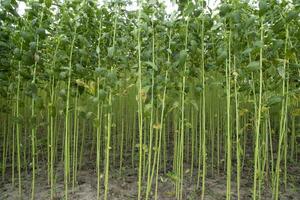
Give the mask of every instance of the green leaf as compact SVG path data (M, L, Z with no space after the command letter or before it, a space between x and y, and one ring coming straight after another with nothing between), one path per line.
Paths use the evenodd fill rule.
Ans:
M144 107L144 111L146 112L151 110L152 106L150 103L146 104Z
M223 17L231 12L232 9L230 5L225 3L222 3L220 8L219 11L221 17Z
M98 75L105 73L105 69L100 67L98 67L95 69L95 73Z
M214 31L220 28L222 25L221 23L217 23L213 25L211 29L213 31Z
M113 57L115 48L113 47L108 47L108 57Z
M259 61L253 61L251 62L247 65L247 69L252 70L250 71L255 71L260 69L260 66Z
M252 48L249 48L245 49L242 53L242 54L247 55L251 53L253 49Z
M35 127L37 123L37 119L36 115L32 116L30 118L30 124L34 127Z
M295 63L291 63L288 65L292 68L300 68L300 64Z
M195 86L195 92L199 94L201 91L202 93L203 88L202 85L199 84Z
M32 98L36 99L37 98L38 88L36 84L34 83L30 83L30 85L28 87L28 93Z
M286 21L289 22L295 19L297 19L299 13L295 10L291 10L293 11L289 11L286 18Z
M36 32L41 38L45 38L46 34L46 30L43 28L38 28L37 27Z
M7 43L0 41L0 47L10 48L9 47L9 45Z
M96 117L93 121L93 124L95 128L101 127L100 126L101 123L100 122L100 119L99 121Z
M167 52L170 54L172 54L171 48L170 50L168 47Z
M217 59L221 61L226 59L228 55L228 52L226 48L221 47L219 48L218 48L217 52L218 56Z
M67 78L68 74L68 72L64 71L62 72L60 72L59 76L62 80L63 79Z
M172 181L176 182L179 178L176 174L175 172L171 171L166 174L166 176L170 178Z
M99 98L102 100L104 100L107 94L105 90L101 89L98 91Z
M52 4L52 0L45 0L45 3L48 8L50 8Z
M193 3L189 3L184 12L185 15L187 16L191 14L195 8L194 4Z
M158 70L157 65L156 67L155 63L147 61L144 63L150 66L156 71Z
M198 44L195 40L191 40L191 46L196 47L198 46Z
M148 22L150 22L150 18L149 17L145 12L141 12L141 18Z
M279 74L281 78L285 78L285 71L283 67L279 67L277 68L278 74Z
M117 77L116 73L112 71L113 72L108 72L106 75L107 79L112 82L113 82L117 81Z
M93 115L93 113L91 112L87 112L86 117L86 119L91 119Z
M33 39L32 35L28 32L23 31L20 33L22 38L26 41L28 42L29 41Z
M197 112L199 109L197 102L195 100L191 100L190 102L193 106L193 109L194 107Z
M33 53L36 49L36 42L30 42L29 45L32 52L33 50Z
M67 93L65 89L61 89L59 92L59 96L64 97L65 97Z
M297 108L295 109L291 112L293 116L300 116L300 108Z
M262 48L263 46L263 42L261 41L255 41L254 44L254 46L258 48Z
M4 8L9 9L10 8L11 0L3 0L5 1L1 2L4 7Z
M260 16L262 16L268 11L270 7L266 0L263 0L259 1L259 12Z
M179 60L180 64L182 64L186 61L187 55L187 51L186 50L182 50L180 51Z
M282 102L283 98L282 96L271 96L268 100L268 106L274 105L279 103Z

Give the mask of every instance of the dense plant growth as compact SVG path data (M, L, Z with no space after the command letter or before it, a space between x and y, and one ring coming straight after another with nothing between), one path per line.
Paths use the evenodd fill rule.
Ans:
M262 0L258 2L230 0L222 1L214 11L209 8L206 1L188 0L178 2L179 10L168 15L162 2L137 0L137 10L130 11L125 7L133 2L123 0L104 2L89 0L56 1L52 0L26 1L26 12L21 17L17 10L19 2L14 0L1 0L0 15L0 66L1 174L3 182L10 182L17 188L19 199L35 199L36 177L47 171L50 199L56 198L57 174L63 167L64 199L70 199L69 195L77 187L79 173L83 166L91 160L97 179L97 199L110 199L110 174L117 170L121 177L128 168L136 172L136 199L159 199L157 192L164 176L174 183L174 199L187 199L184 186L185 180L190 180L199 194L195 199L205 199L207 176L226 175L226 199L232 199L233 182L238 199L246 199L240 193L242 176L251 177L251 199L262 199L266 190L271 190L272 199L279 199L293 179L289 174L289 167L299 165L300 97L300 65L298 59L300 55L300 1L290 1ZM32 179L31 192L25 194L22 180L29 175Z

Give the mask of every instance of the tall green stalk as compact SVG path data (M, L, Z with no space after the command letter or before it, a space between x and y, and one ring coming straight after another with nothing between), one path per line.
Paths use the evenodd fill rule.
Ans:
M280 167L281 162L282 144L286 136L286 125L287 113L288 93L288 88L286 70L288 61L287 58L287 51L288 43L287 43L289 36L289 28L287 25L285 28L286 33L285 38L286 36L285 41L284 54L285 58L283 64L283 71L284 73L282 79L282 95L284 98L281 105L280 122L279 139L278 143L277 156L276 164L275 177L275 184L273 193L274 197L275 200L279 200L279 189L280 175L281 165Z
M142 157L143 153L142 149L143 145L143 111L142 92L142 73L141 54L141 20L142 4L143 0L138 0L138 4L139 8L138 13L138 20L137 35L138 63L138 115L139 143L139 158L138 177L138 200L142 199L141 198L142 182Z
M184 162L183 164L184 158L183 160L184 154L184 147L185 119L185 98L186 82L186 78L187 62L185 59L184 64L183 75L182 79L181 98L181 116L179 138L178 151L178 155L177 156L178 158L177 165L178 163L177 170L178 179L177 184L177 199L182 199L183 191L183 180ZM184 50L187 57L188 44L188 40L189 20L189 16L187 16L185 30L185 46L184 44L185 49Z
M55 150L55 146L54 142L55 138L54 128L54 115L55 87L55 80L54 73L51 77L50 82L51 83L50 98L51 98L50 103L50 127L50 184L51 190L50 195L50 199L53 200L54 196L54 176L55 178L54 171L54 163L55 157L54 159ZM56 63L57 54L60 43L60 38L59 38L56 45L55 51L53 56L52 71L54 67L55 67Z
M263 69L263 62L262 64L263 58L263 46L260 47L259 66L259 88L258 105L258 109L257 113L256 122L255 129L256 127L255 134L255 146L254 165L254 174L253 193L253 199L255 200L257 196L256 195L257 184L257 180L259 172L258 164L259 160L259 142L261 117L262 103L263 76L263 72L262 67ZM263 18L261 18L260 31L260 39L263 44L264 41L263 39L264 35L264 31L263 22L264 22Z
M4 118L3 123L3 138L2 142L3 140L2 147L2 163L1 167L2 171L2 180L3 182L5 178L6 168L7 152L7 150L8 138L7 140L8 134L7 128L8 120L8 113L7 113Z
M236 67L236 58L234 55L234 66L233 64L234 70L233 74L234 76L234 87L235 105L235 116L236 120L235 124L236 142L236 151L237 167L236 165L237 171L237 178L236 176L237 184L237 194L238 200L240 199L240 181L241 165L240 154L241 156L240 147L240 141L239 132L240 128L239 110L239 103L238 84L238 75Z
M162 104L160 119L160 123L159 136L157 154L157 165L156 170L155 187L155 200L159 199L158 198L158 176L160 165L161 144L162 133L163 129L165 113L165 103L167 87L168 75L168 70L170 69L167 69L165 73L165 80L164 78L165 84L163 93ZM169 40L168 49L171 50L171 44L172 34L172 30L170 30L168 36ZM170 62L170 53L168 52L167 60L167 64L171 63Z
M152 184L151 169L152 153L152 149L153 131L153 123L154 97L154 69L152 69L151 86L151 111L150 115L149 132L149 145L148 149L149 153L148 158L148 168L147 181L146 196L146 200L148 200ZM155 64L155 34L154 23L153 18L152 23L152 63Z
M108 187L109 171L110 153L110 148L111 150L110 143L111 135L112 117L112 88L109 89L108 104L107 125L107 137L105 163L105 175L104 184L105 188L104 195L104 200L107 200L108 192ZM113 45L112 47L114 52L115 50L116 39L117 21L117 16L115 16L114 24L113 37ZM110 71L112 72L114 69L114 67L115 63L111 65L111 67Z
M35 179L36 174L35 170L36 166L36 132L37 124L36 126L37 121L36 114L35 106L36 96L34 96L38 94L31 94L33 95L31 99L31 119L33 123L31 129L31 140L32 166L32 179L31 196L31 200L34 200L35 198ZM34 64L32 74L33 78L31 83L33 87L36 87L36 76L37 66L40 59L39 50L39 46L40 38L38 34L36 36L36 45L34 57ZM42 26L43 19L44 15L44 10L42 10L40 19L39 20L39 28L43 27Z
M226 146L227 144L226 165L226 200L230 200L231 198L231 175L232 171L231 150L232 152L231 142L232 138L231 137L231 30L229 30L228 39L228 60L226 60L226 104L227 118L226 131L227 141Z
M22 189L21 172L21 152L20 147L21 145L20 140L21 142L20 136L21 138L20 131L20 122L19 120L20 116L19 109L20 93L21 75L20 76L21 65L21 61L19 61L18 64L18 75L17 88L16 105L16 115L17 119L16 128L17 150L17 157L18 175L18 179L19 199L22 199ZM22 52L23 43L22 41L21 46L21 50Z
M206 100L205 96L206 94L205 75L205 68L204 42L204 16L202 16L201 27L201 70L202 78L201 76L203 90L202 93L202 110L201 116L202 120L201 124L202 140L202 159L203 163L202 168L202 188L201 199L204 200L205 191L205 187L206 167L206 107ZM201 6L203 10L205 9L204 2L203 0L201 2Z
M72 169L72 189L74 192L77 176L77 169L78 165L77 161L78 143L78 106L79 90L80 89L76 88L75 96L74 113L74 118L73 125L74 123L73 134L73 144Z
M101 175L100 168L100 164L101 158L100 160L101 152L101 127L102 108L102 104L100 101L100 77L97 77L97 156L96 160L97 164L96 166L97 168L97 200L101 199L100 198L100 183ZM101 51L100 44L101 46L102 27L102 19L100 19L99 32L98 43L97 47L98 63L98 67L102 66L101 65Z
M64 141L65 139L64 146L64 176L65 196L65 200L68 200L68 182L70 171L70 149L69 142L70 144L69 138L70 140L69 131L70 133L69 126L69 114L71 86L72 65L72 63L74 46L76 38L77 27L75 26L74 34L73 37L70 48L69 57L69 62L68 75L67 90L67 94L65 112L65 130Z

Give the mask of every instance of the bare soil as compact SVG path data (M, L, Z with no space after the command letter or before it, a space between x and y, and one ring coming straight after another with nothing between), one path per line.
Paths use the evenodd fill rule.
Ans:
M132 170L128 168L123 170L122 175L121 176L118 170L111 170L109 182L109 200L126 200L137 199L137 169ZM78 172L77 184L73 191L70 191L69 199L76 200L96 200L97 182L96 171L86 166ZM215 170L214 176L208 173L206 181L206 187L205 200L222 200L226 198L226 177L223 171L218 174ZM289 179L286 192L284 191L284 187L282 183L280 200L300 200L300 167L289 167ZM47 182L47 169L39 169L36 181L36 200L45 200L50 199L50 187ZM161 175L159 179L158 195L158 199L163 200L174 200L175 196L174 183L168 175ZM195 184L197 176L195 173L193 176L187 171L185 176L184 185L184 199L189 200L196 200L201 198L201 188L197 189ZM11 182L6 182L2 181L0 184L0 200L18 200L18 185L12 186ZM243 173L241 184L241 199L246 200L251 199L252 181L252 175L247 176ZM57 172L55 199L58 200L63 199L64 192L63 177L63 167L61 166ZM31 175L23 175L22 186L23 184L23 199L25 200L30 199L31 189ZM272 199L270 189L263 189L261 192L263 200ZM232 199L237 199L235 177L232 178ZM101 189L101 196L103 196L104 188L102 184ZM154 200L154 189L151 196ZM72 190L71 185L68 189Z

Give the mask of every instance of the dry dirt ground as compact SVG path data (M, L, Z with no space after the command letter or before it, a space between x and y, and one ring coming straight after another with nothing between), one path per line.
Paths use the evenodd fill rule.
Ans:
M137 186L136 182L137 178L137 170L133 170L125 169L122 176L120 176L119 171L112 171L109 181L109 200L132 200L137 199ZM70 191L69 200L96 200L97 182L96 172L86 167L78 173L78 183L74 190L75 191ZM206 180L206 191L205 200L222 200L226 198L226 176L222 173L212 176L209 173ZM286 191L281 194L280 200L300 200L300 167L289 168L289 179ZM161 175L159 180L158 199L163 200L175 200L175 195L174 184L170 177L166 175ZM50 199L50 188L47 182L47 178L46 169L39 169L36 181L36 200L46 200ZM201 189L195 189L195 180L191 181L191 175L188 171L185 176L183 199L188 200L195 200L200 199L201 193ZM13 187L11 182L2 182L0 184L0 200L18 200L18 186ZM251 175L247 176L243 175L241 182L241 199L246 200L251 199L252 179ZM55 200L59 200L63 199L64 190L63 179L63 172L61 169L57 174L57 179ZM25 200L30 199L31 175L23 176L22 184L23 186L23 199ZM233 176L232 187L232 199L237 199L236 186L235 181ZM266 189L262 191L262 199L271 199L270 191ZM104 187L101 185L101 195L104 191ZM197 178L196 173L193 178Z

